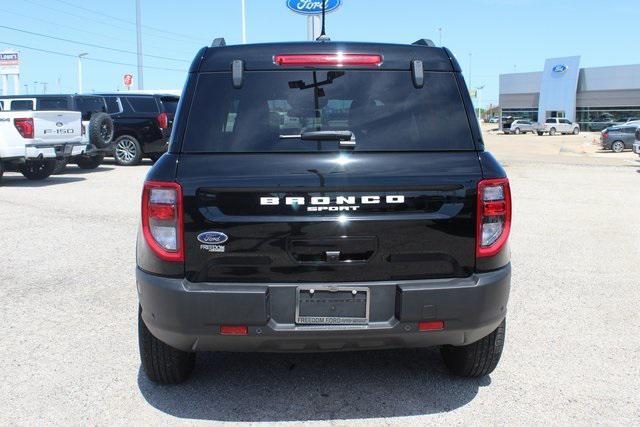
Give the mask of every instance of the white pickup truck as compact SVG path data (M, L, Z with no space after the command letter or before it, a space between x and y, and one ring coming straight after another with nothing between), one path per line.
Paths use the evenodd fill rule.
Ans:
M4 111L0 110L0 179L5 171L13 171L22 173L25 177L31 180L43 180L52 174L56 166L56 159L61 160L71 156L82 155L87 149L87 143L82 141L81 112L67 111Z

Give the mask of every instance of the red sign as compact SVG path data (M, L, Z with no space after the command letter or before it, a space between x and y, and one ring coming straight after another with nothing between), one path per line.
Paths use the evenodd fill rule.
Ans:
M128 87L132 85L133 83L133 75L131 74L125 74L124 76L123 74L123 79L124 85Z

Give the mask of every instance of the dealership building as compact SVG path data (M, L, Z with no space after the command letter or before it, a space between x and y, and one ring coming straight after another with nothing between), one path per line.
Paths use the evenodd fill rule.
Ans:
M553 117L562 117L578 122L583 130L602 130L603 124L634 117L640 118L640 65L629 65L583 68L579 68L580 56L546 59L543 72L534 72L503 74L499 76L499 103L503 116L510 116L538 121Z

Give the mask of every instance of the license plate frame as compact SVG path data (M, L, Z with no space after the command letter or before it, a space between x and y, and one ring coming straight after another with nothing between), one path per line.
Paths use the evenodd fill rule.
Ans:
M370 288L357 286L315 286L303 285L297 287L296 291L295 314L295 323L299 325L323 325L328 326L332 325L357 326L367 325L369 323L370 307ZM365 293L365 317L336 316L324 315L325 316L301 314L300 305L301 293L313 293L318 292L345 293L349 293L355 296Z

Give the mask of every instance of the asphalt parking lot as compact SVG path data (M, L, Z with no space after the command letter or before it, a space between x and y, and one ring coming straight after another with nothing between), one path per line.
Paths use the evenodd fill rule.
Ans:
M135 241L141 184L150 164L128 168L109 163L92 172L69 167L66 174L31 183L18 174L6 173L0 187L0 218L2 230L0 282L1 312L0 424L108 424L196 422L329 421L339 424L530 424L561 423L640 424L640 195L640 158L632 153L602 153L592 143L594 135L542 137L527 135L495 135L487 129L486 144L506 166L511 182L514 204L514 221L511 240L513 273L505 352L495 373L479 380L460 380L448 376L436 350L421 350L299 355L255 354L207 354L199 359L192 380L180 386L162 387L148 382L140 370L136 338Z

